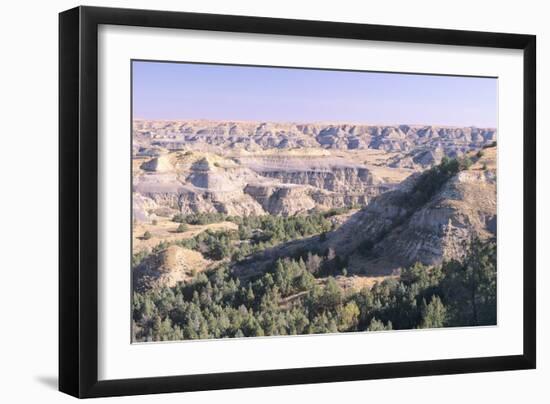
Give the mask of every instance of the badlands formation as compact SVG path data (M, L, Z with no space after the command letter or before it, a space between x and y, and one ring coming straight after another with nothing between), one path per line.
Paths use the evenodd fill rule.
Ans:
M133 198L134 254L146 250L150 254L135 270L136 288L170 285L189 280L197 273L217 265L197 252L175 246L153 251L159 243L189 239L205 231L236 231L238 226L229 220L205 225L189 225L184 232L175 231L178 225L171 219L176 215L215 213L236 217L273 215L286 218L337 209L348 209L345 214L333 216L333 231L283 243L252 254L231 264L234 275L244 279L258 274L280 257L302 256L310 252L324 256L330 250L347 264L348 281L359 279L396 276L400 269L418 262L431 266L453 259L461 260L467 244L474 236L483 239L496 237L496 130L492 128L416 126L403 125L389 126L191 121L135 121L133 139ZM468 159L468 166L446 177L435 188L426 186L427 179L444 159Z
M438 265L445 261L463 259L472 238L493 239L497 234L497 202L496 147L487 147L469 157L474 161L471 166L450 176L437 188L429 189L424 185L428 172L412 174L396 188L372 199L368 205L347 218L340 227L322 237L318 236L299 240L269 249L248 259L236 267L236 272L246 277L261 271L265 265L280 257L301 255L306 251L322 254L330 248L341 259L346 261L348 273L371 276L391 276L418 262L428 266Z
M179 121L147 121L139 120L134 122L133 147L133 195L134 221L147 222L178 213L188 214L193 213L219 212L237 216L266 214L288 216L337 207L365 207L372 198L394 188L411 174L422 171L438 163L443 156L456 157L493 143L496 139L496 129L397 125L393 126L379 126L340 124L297 124L245 122Z

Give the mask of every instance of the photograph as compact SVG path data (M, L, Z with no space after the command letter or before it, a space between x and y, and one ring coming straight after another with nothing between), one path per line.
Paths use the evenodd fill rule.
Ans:
M128 133L118 133L131 141L131 268L127 268L131 285L131 343L255 337L288 337L301 335L497 326L497 191L498 77L331 69L316 67L246 65L131 59L131 120Z

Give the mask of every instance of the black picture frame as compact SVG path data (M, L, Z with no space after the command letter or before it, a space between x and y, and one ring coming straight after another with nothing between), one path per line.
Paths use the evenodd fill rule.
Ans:
M80 398L299 384L510 370L536 368L536 157L536 37L532 35L463 31L301 20L111 8L77 7L59 14L59 287L59 390ZM524 69L523 86L524 197L523 272L523 353L519 355L473 358L256 371L98 381L98 151L98 28L100 24L201 30L349 39L516 49L523 50Z

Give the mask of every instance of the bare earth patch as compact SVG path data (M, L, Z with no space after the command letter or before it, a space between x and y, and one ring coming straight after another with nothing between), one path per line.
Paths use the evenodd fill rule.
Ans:
M388 276L362 276L355 275L351 276L337 276L335 279L339 286L346 290L351 290L358 291L364 288L370 289L376 284L388 279L396 279L399 277L394 275Z

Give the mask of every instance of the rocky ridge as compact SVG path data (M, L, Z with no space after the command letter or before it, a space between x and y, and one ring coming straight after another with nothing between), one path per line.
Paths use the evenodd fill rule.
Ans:
M483 149L482 155L472 166L453 175L432 195L418 206L414 203L418 186L423 174L413 174L396 188L372 199L368 206L355 213L336 230L325 235L322 239L318 236L281 245L252 257L235 268L237 274L248 276L262 269L265 264L280 256L294 256L310 250L322 255L330 248L339 259L346 261L348 273L375 276L385 276L397 274L400 269L418 262L428 265L436 265L445 260L462 259L473 237L484 239L496 237L497 227L496 194L496 147Z
M245 122L209 121L203 120L177 121L159 121L138 120L134 122L134 145L136 153L149 147L161 147L171 150L182 150L223 151L239 149L251 152L262 150L279 149L314 148L353 150L358 149L376 149L391 152L401 152L406 153L416 151L439 150L446 155L453 157L491 143L496 140L496 129L492 128L435 126L431 125L382 125L315 123L303 124L295 123Z

